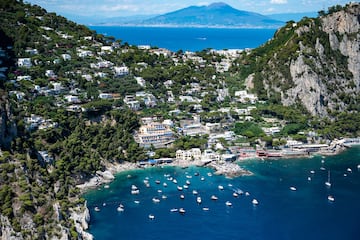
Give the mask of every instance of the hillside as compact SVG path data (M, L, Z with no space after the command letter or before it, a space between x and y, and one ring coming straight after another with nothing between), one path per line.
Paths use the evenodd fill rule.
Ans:
M142 21L141 24L146 25L156 25L179 26L201 26L224 27L232 27L255 28L276 28L282 26L283 22L275 20L260 14L252 12L237 10L224 3L214 3L207 6L192 6L172 12L152 18Z
M299 22L289 22L277 31L273 39L255 50L249 55L238 61L244 65L239 69L248 79L249 86L255 86L255 91L263 98L288 106L299 104L303 105L308 112L315 116L334 116L338 113L345 111L350 112L358 112L360 104L360 61L359 36L360 25L359 21L360 7L359 3L353 3L343 8L339 6L331 8L328 13L324 13L318 18L305 18Z

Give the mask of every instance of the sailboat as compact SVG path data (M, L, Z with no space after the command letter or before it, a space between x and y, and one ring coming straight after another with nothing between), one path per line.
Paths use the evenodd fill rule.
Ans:
M330 176L330 171L328 171L328 179L325 183L325 184L327 187L331 187Z

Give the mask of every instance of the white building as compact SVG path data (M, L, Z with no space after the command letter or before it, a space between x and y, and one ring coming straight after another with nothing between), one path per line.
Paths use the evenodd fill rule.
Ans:
M148 147L153 146L157 148L158 147L165 147L170 144L175 140L174 134L170 127L161 123L155 122L151 122L151 123L141 126L137 135L135 138L140 145L140 146L144 147Z
M24 67L28 68L32 67L32 63L30 58L19 58L17 62L18 66L20 67Z
M200 160L202 155L201 150L198 148L193 148L189 150L177 150L176 153L176 159L182 161L187 161Z
M113 95L109 93L100 93L99 96L100 99L113 99Z
M129 68L125 66L121 66L123 67L114 67L115 75L118 76L124 76L129 74Z
M79 103L81 102L79 98L77 97L79 96L68 95L66 97L65 95L65 100L69 103Z

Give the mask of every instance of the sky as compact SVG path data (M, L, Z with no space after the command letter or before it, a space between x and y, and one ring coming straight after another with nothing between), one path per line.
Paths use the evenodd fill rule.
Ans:
M278 13L289 13L312 12L317 12L321 10L327 10L329 6L340 5L344 5L350 2L350 0L255 0L198 0L200 1L192 0L24 0L24 2L38 5L44 8L49 12L54 12L65 17L74 15L81 16L122 17L141 15L158 15L178 10L190 6L201 6L208 5L214 2L224 2L239 10L250 11L266 15Z

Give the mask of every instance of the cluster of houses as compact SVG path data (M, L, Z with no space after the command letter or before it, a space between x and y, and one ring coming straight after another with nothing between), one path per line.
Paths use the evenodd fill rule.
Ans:
M114 42L108 45L102 44L94 40L92 36L81 37L84 44L66 52L60 52L51 60L45 62L46 68L41 76L35 76L48 81L47 86L38 86L32 76L18 72L15 79L9 81L18 87L23 81L30 82L34 88L29 94L55 96L58 107L64 107L67 111L74 112L86 111L82 105L94 99L89 97L84 89L79 89L78 85L74 79L79 78L89 82L101 84L103 78L111 78L115 81L125 76L132 77L142 89L134 94L128 94L121 97L119 93L103 92L98 91L97 98L105 100L121 99L125 106L134 111L139 111L145 108L153 108L158 106L160 101L176 105L184 103L190 104L193 110L190 117L174 122L169 119L161 119L150 117L142 119L142 125L133 136L140 146L147 148L153 147L162 148L170 146L180 136L208 136L207 149L202 153L200 149L180 150L176 153L176 158L184 160L200 160L204 161L217 160L230 161L237 157L250 157L258 154L255 150L245 147L241 151L224 146L223 142L234 142L240 137L230 130L233 123L232 115L236 114L240 121L252 121L251 111L257 108L254 104L261 104L256 95L248 92L247 90L237 89L230 91L223 81L213 81L219 83L208 88L207 84L202 84L195 80L183 86L179 95L174 94L174 82L171 78L162 83L166 91L165 96L160 97L147 89L148 84L143 77L134 75L125 63L118 63L111 61L109 56L127 53L132 50L128 48L122 48L118 42ZM221 60L209 62L193 52L186 51L181 56L162 48L152 48L147 45L141 45L137 48L146 52L171 59L175 66L190 61L198 68L212 66L217 74L227 72L234 62L244 50L210 50L210 54L220 56ZM199 114L203 112L202 100L211 93L220 104L227 99L231 100L231 107L222 107L213 111L227 115L230 122L215 123L202 121ZM36 57L40 52L35 48L25 50L25 56L17 59L17 66L21 69L27 70L44 63ZM39 116L31 115L24 120L28 130L55 128L58 124ZM60 63L82 58L88 66L66 72L61 74L55 70ZM57 31L51 28L44 26L40 28L43 38L50 41L55 36L65 39L75 38L69 34ZM268 121L262 129L269 136L279 133L284 123ZM9 92L20 101L24 101L26 94L18 89ZM130 67L135 67L136 73L148 67L147 63L139 62ZM289 140L287 144L290 148L297 147L303 143ZM183 112L177 108L169 111L169 115L177 115ZM218 80L215 75L210 80ZM65 85L64 79L69 80ZM213 150L219 150L221 154Z

